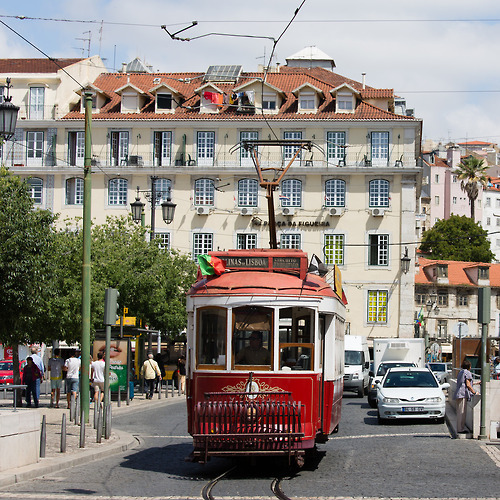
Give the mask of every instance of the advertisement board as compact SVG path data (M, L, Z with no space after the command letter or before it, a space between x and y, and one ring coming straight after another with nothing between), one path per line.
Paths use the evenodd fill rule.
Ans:
M110 347L110 373L109 378L110 390L113 392L118 392L118 390L125 391L127 386L127 370L128 348L128 340L112 340ZM95 340L93 344L93 360L97 360L97 353L100 351L105 353L106 342L103 340Z

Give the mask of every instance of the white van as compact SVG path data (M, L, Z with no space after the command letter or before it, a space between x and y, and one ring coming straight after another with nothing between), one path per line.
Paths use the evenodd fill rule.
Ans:
M369 383L369 374L370 356L366 337L360 336L346 335L344 339L344 360L345 364L344 379L344 390L357 392L358 397L362 397L367 394Z

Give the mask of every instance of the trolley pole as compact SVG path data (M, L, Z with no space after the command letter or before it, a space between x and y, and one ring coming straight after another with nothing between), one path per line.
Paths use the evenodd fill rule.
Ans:
M85 95L85 127L84 150L84 188L83 211L83 253L82 276L82 328L81 351L81 388L82 410L85 422L88 422L89 416L89 374L90 352L90 327L91 309L90 305L91 291L91 181L91 127L92 105L92 94L86 90Z

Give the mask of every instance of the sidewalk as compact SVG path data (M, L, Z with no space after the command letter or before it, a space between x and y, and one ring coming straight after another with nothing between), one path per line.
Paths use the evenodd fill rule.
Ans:
M80 449L80 426L69 420L70 412L67 408L66 395L62 395L58 408L50 408L50 394L41 394L39 409L22 407L15 410L22 412L39 412L41 423L44 415L46 419L46 441L45 458L39 458L38 463L0 472L0 488L4 488L10 485L44 475L65 468L90 462L90 461L134 448L139 443L132 434L120 431L112 428L109 439L105 440L103 432L101 443L97 443L97 432L94 428L94 403L90 403L89 422L85 426L85 447ZM186 399L184 395L180 396L176 390L173 396L170 391L167 399L163 388L160 400L156 392L152 400L147 400L144 394L135 394L129 405L122 401L120 407L116 400L112 401L112 416L143 409L151 406L164 405ZM12 393L7 391L6 398L0 392L0 412L7 411L14 411ZM66 453L60 452L62 414L66 414Z

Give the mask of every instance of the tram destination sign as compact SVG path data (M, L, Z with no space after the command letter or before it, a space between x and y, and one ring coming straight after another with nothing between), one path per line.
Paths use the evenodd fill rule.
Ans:
M239 269L237 268L260 269L268 269L270 263L268 257L248 256L223 256L224 259L228 268ZM272 269L290 269L299 270L301 265L301 261L300 257L289 257L281 256L279 257L272 257Z

